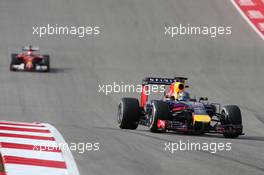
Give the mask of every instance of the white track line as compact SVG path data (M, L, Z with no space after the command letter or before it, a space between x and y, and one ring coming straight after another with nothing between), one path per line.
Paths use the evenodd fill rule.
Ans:
M17 131L3 130L0 129L0 133L13 134L25 135L36 136L51 137L53 137L53 134L51 133L41 133L31 132Z
M33 139L17 138L9 137L5 137L2 139L0 139L0 142L5 142L19 144L24 144L38 146L57 147L58 147L58 145L56 141L39 140Z
M24 165L16 164L6 164L5 166L6 170L8 170L10 171L6 174L9 175L20 175L21 173L28 172L28 175L48 175L72 175L67 172L67 169L53 168L37 166Z
M59 152L60 153L56 152L36 151L28 150L19 149L1 148L1 153L6 156L17 156L25 158L39 159L44 160L59 161L64 162L64 160L63 155Z

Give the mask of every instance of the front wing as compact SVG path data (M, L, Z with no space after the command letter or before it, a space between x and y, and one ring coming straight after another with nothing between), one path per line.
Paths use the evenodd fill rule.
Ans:
M41 65L37 64L31 69L27 69L25 68L25 64L23 63L19 64L11 64L10 66L10 70L13 71L25 71L32 72L30 71L40 72L44 72L48 71L48 66L46 65Z

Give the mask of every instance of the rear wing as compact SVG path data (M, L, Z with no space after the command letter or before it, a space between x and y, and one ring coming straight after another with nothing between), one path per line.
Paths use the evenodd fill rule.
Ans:
M169 78L165 78L149 77L145 77L147 78L143 79L142 84L145 85L153 84L160 85L170 85L175 82L180 82L185 83L186 79L187 80L189 79L185 77L179 77Z
M35 46L28 45L30 46L24 46L22 47L22 51L39 51L40 50L39 47Z
M149 96L147 92L149 91L149 86L147 85L170 85L175 82L180 83L178 84L183 84L186 88L190 87L185 85L185 81L189 79L185 77L163 78L153 77L147 77L142 81L143 89L142 87L141 97L140 106L143 107L144 107L148 100L148 96Z

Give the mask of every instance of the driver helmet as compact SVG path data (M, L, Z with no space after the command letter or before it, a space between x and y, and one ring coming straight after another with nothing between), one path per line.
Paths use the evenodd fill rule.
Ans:
M27 54L30 55L31 55L33 50L33 46L31 45L29 45L29 48Z
M32 53L32 51L28 51L27 54L27 55L31 55Z

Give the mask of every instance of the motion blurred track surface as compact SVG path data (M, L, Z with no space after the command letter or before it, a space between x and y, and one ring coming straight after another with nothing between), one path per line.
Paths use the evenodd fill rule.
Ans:
M263 42L247 24L228 0L162 0L133 0L47 0L43 1L31 0L0 0L0 7L0 109L0 118L8 120L49 122L57 127L64 135L68 142L100 142L100 152L73 153L82 175L95 174L105 175L112 174L144 174L148 175L159 174L228 174L263 174L264 170L263 166L264 158L263 102L264 76ZM117 128L115 113L117 103L122 96L134 96L134 94L112 94L107 96L98 93L98 85L117 82L139 83L143 76L171 76L173 75L185 75L190 77L192 94L198 95L206 95L213 101L221 102L227 104L237 104L241 106L243 112L246 135L236 140L225 139L221 136L203 136L199 137L175 134L154 134L147 132L145 128L140 128L135 131L125 131ZM52 72L46 74L9 72L10 55L23 45L29 43L39 45L43 53L51 54L51 59ZM164 36L164 25L175 25L180 23L195 25L230 25L234 28L232 36L213 39L195 36L189 38L183 37L172 39ZM41 38L32 35L32 26L49 24L70 25L101 25L101 35L97 37L80 38L72 37L52 36ZM164 142L176 142L180 140L194 142L232 142L232 151L213 154L198 151L186 152L177 152L172 155L163 150Z

